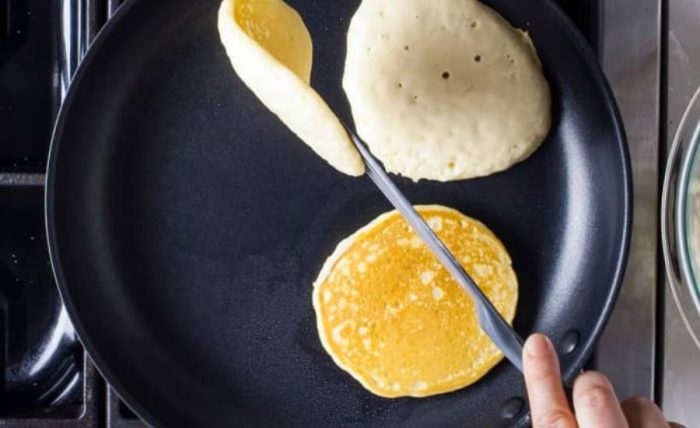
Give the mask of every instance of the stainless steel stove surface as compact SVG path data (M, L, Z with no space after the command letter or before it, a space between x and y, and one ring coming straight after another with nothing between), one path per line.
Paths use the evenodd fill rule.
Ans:
M73 73L95 34L118 7L118 0L0 0L0 310L0 345L4 346L0 363L5 367L0 378L0 426L73 427L122 427L143 425L103 382L83 351L61 305L50 271L43 226L43 180L52 124ZM662 39L661 32L666 10L661 0L558 0L598 54L618 100L629 139L635 185L634 227L629 266L618 305L590 365L609 373L620 395L641 394L658 398L663 389L669 408L674 408L676 397L661 384L660 353L664 350L656 335L663 332L663 272L657 264L657 240L660 138ZM693 3L697 0L680 0L676 3Z

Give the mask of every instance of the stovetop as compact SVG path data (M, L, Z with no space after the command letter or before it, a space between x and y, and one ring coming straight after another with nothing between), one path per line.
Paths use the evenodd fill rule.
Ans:
M134 427L143 425L103 381L83 350L62 307L52 276L46 247L43 214L43 181L53 122L70 83L70 78L95 35L118 7L120 0L0 0L0 312L0 345L4 350L0 357L0 426L73 427ZM659 148L660 23L662 18L661 0L558 0L598 54L618 98L628 133L635 180L635 222L629 268L617 307L591 364L611 375L620 395L639 394L653 396L658 373L656 369L657 298L659 294L656 258L656 225Z

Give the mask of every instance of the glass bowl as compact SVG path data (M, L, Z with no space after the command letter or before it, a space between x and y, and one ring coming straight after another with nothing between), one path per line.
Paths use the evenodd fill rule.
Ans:
M667 275L673 295L682 317L696 345L700 348L700 87L693 97L678 127L667 162L662 195L661 224L662 244Z

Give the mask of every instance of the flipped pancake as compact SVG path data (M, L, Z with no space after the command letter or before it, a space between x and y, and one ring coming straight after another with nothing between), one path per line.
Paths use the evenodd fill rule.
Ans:
M527 33L514 28L495 11L475 0L363 0L349 26L343 86L351 105L357 131L388 170L416 180L427 179L446 181L482 176L506 169L531 155L546 137L550 126L550 92L534 47Z
M302 140L320 156L341 172L355 176L364 174L364 164L341 123L325 102L309 84L312 65L312 41L304 22L297 12L281 0L224 0L219 8L218 25L220 37L233 67L240 78L262 102L269 109Z
M477 381L502 359L503 355L479 327L472 300L458 285L395 210L382 215L341 242L325 263L314 285L313 300L321 342L338 366L349 373L371 392L384 397L414 396L421 397L456 390ZM415 207L453 253L507 321L512 322L517 302L518 286L508 253L496 236L483 224L447 207L433 205Z

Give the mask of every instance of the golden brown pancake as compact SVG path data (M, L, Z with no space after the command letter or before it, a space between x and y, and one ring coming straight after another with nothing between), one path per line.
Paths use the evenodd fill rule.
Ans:
M338 366L349 373L371 392L384 397L414 396L421 397L452 391L476 382L501 360L503 355L480 329L471 300L395 210L382 215L341 242L326 262L314 284L313 301L321 342ZM432 205L416 207L418 211L458 259L507 321L511 322L515 314L518 286L508 253L496 236L483 224L447 207Z

